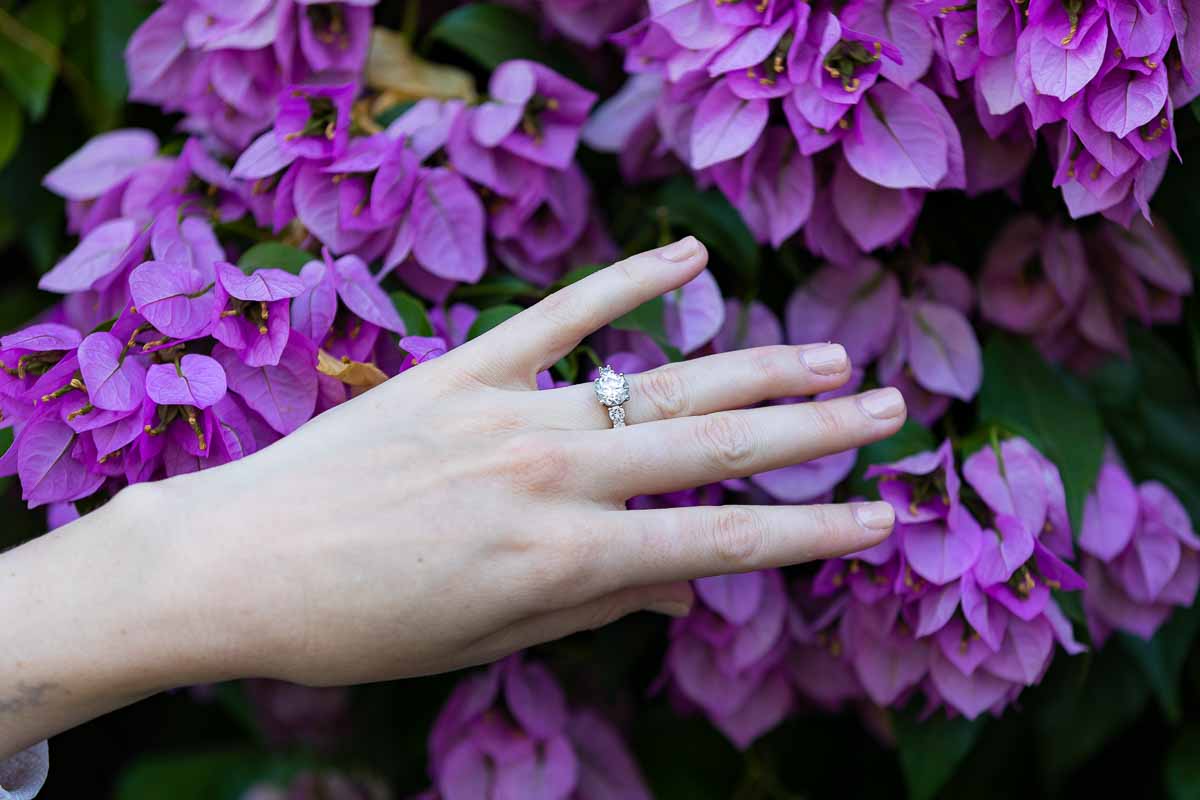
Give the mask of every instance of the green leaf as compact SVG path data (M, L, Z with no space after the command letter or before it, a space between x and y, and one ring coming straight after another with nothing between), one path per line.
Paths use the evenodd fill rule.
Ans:
M514 9L499 5L477 3L466 5L442 16L428 33L429 41L442 43L463 53L485 68L491 70L508 60L523 59L539 61L580 84L587 85L586 76L578 62L556 44L549 43L539 35L539 23L528 16Z
M522 307L510 304L502 304L481 311L468 332L467 339L473 339L483 334L524 310Z
M239 259L238 266L244 271L248 273L261 268L272 268L281 269L297 275L303 266L317 257L307 251L277 242L261 242L250 247Z
M404 322L406 335L424 336L428 337L434 335L433 329L423 305L415 296L403 291L392 291L389 296L394 306Z
M1127 466L1137 480L1155 479L1163 482L1178 496L1196 522L1200 522L1200 397L1195 381L1184 379L1188 372L1187 364L1166 342L1150 331L1134 326L1128 332L1131 360L1115 360L1088 375L1089 385Z
M902 712L893 715L893 724L901 765L911 800L928 800L934 797L951 777L959 763L967 756L986 722L986 716L970 720L960 717L953 719L938 717L920 720L912 713Z
M124 49L133 32L149 15L156 5L140 0L92 0L90 9L93 26L93 76L96 88L107 108L116 108L123 105L128 88L125 68Z
M758 245L737 211L717 189L699 191L690 179L679 177L668 182L659 193L658 202L667 210L667 220L672 232L684 230L695 234L720 260L732 269L749 294L757 288L761 266L761 253Z
M261 781L283 782L309 764L299 759L290 759L249 751L220 751L215 752L149 756L138 761L120 777L115 795L116 800L160 800L168 797L172 800L237 800L251 784Z
M21 110L15 98L7 91L0 87L0 170L4 167L16 152L21 140L23 125L23 119Z
M488 276L476 284L463 284L455 288L450 297L451 301L468 301L475 306L483 306L509 302L516 298L540 298L543 294L538 288L512 275L500 274Z
M996 332L989 340L983 352L984 379L980 394L980 416L985 422L994 423L1013 433L1023 436L1058 467L1063 482L1073 530L1078 535L1084 499L1095 483L1103 456L1105 432L1095 406L1075 381L1047 363L1029 342Z
M1184 665L1200 627L1200 608L1192 606L1175 611L1169 621L1158 630L1149 642L1129 634L1120 634L1119 639L1122 645L1142 671L1161 708L1170 722L1179 723L1182 714L1181 679Z
M1093 656L1089 653L1068 658L1057 657L1045 681L1026 702L1026 707L1034 711L1037 746L1050 788L1057 786L1074 770L1100 751L1139 716L1149 700L1150 692L1141 674L1120 647L1106 647Z
M613 321L610 325L616 329L640 332L649 335L664 352L671 361L679 361L683 359L682 353L669 342L665 329L665 301L661 296L652 299Z
M1165 760L1164 767L1164 780L1167 796L1171 800L1197 800L1200 796L1200 724L1192 723L1185 727L1172 746Z
M72 5L58 0L34 0L14 15L1 9L0 42L0 74L5 84L36 121L44 115L59 69L59 52L66 30L66 14Z
M578 351L573 351L553 365L554 370L562 380L572 383L575 382L579 373Z
M932 433L920 423L909 418L898 432L887 438L859 448L855 466L850 476L849 489L851 494L874 498L878 497L877 481L865 479L865 471L870 465L891 463L911 455L935 449L937 443Z

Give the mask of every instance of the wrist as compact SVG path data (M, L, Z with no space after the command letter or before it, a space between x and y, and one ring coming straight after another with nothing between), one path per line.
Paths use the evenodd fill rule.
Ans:
M136 548L142 588L130 594L132 601L151 604L155 608L134 613L145 623L144 645L160 654L153 667L161 688L216 682L264 674L263 657L270 652L269 619L257 598L263 581L253 573L254 553L238 528L239 516L228 498L223 498L210 473L198 473L166 481L133 485L123 490L105 508L130 535L131 546Z

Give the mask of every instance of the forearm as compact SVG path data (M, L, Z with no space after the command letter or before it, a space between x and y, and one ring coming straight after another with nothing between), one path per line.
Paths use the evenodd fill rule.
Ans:
M222 679L240 663L230 652L231 640L214 614L211 559L206 548L197 546L196 531L174 523L164 511L164 497L160 490L134 486L91 515L0 556L0 760L61 731L169 687Z

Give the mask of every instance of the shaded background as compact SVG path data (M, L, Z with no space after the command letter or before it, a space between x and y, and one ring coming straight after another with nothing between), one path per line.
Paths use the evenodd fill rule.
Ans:
M647 615L538 649L576 700L594 699L628 726L631 745L657 798L816 798L853 796L1052 797L1097 792L1136 797L1200 797L1200 658L1194 645L1200 618L1191 610L1178 612L1152 645L1119 639L1099 654L1056 658L1043 685L1025 692L1002 719L916 724L913 714L801 712L741 754L701 717L680 717L662 697L646 697L663 661L666 622ZM426 733L456 677L447 676L290 697L286 687L259 682L166 693L54 738L46 798L237 798L251 782L312 765L333 765L383 776L400 798L426 787ZM62 201L40 187L41 176L95 133L121 126L148 127L171 143L173 121L147 107L125 104L124 42L156 4L139 0L0 2L0 332L18 327L57 299L34 288L38 278L68 249ZM1134 476L1157 472L1178 453L1190 454L1178 491L1196 517L1200 423L1196 371L1200 323L1193 297L1184 326L1133 342L1150 356L1112 367L1092 381L1111 431L1119 431ZM706 237L722 236L727 205L685 182L632 188L620 185L612 158L580 153L615 239L629 250L654 242L659 219ZM974 272L988 243L1016 206L1000 192L969 201L959 193L930 193L912 247L930 261L946 260ZM723 288L740 287L778 308L814 261L792 243L777 253L764 249L752 255L761 265L750 283L732 259L713 268ZM1194 264L1200 263L1200 168L1190 160L1171 166L1153 205L1171 225ZM0 549L43 532L43 511L26 511L14 481L0 478ZM1061 208L1043 155L1026 176L1022 207L1048 216ZM1181 152L1200 158L1200 124L1187 108L1177 111ZM475 68L451 43L418 39L428 57ZM605 71L603 53L580 64L605 94L620 74ZM381 0L376 23L399 28L408 4ZM427 1L419 30L439 13ZM9 431L0 431L0 451L10 443Z

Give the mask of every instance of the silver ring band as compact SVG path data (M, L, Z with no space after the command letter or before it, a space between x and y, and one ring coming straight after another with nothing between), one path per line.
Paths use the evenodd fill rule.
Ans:
M623 373L615 372L609 364L600 368L599 376L593 382L594 391L601 404L606 407L613 428L626 427L626 417L623 405L630 399L630 388L629 383Z

